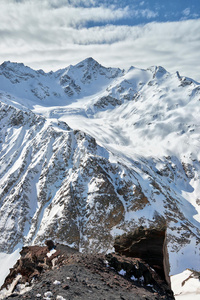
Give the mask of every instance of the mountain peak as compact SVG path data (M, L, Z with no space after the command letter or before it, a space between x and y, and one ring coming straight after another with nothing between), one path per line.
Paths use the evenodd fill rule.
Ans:
M89 57L84 60L84 61L88 63L99 63L94 59L92 58L94 57Z
M18 69L26 66L22 63L13 62L9 61L4 61L0 66L1 70L2 68L5 69L12 69L16 68Z
M96 66L100 67L101 65L95 60L91 57L87 58L75 65L75 67L80 68L85 66L90 67Z
M20 75L26 75L28 74L32 76L36 73L38 72L36 71L35 71L29 67L24 65L23 63L14 62L8 61L4 61L0 66L0 70L4 71L9 74L13 74L13 75L18 77Z

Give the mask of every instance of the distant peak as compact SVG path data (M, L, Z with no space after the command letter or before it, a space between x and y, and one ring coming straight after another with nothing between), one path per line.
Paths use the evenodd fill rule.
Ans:
M167 72L166 69L161 66L156 66L156 72L165 73Z
M24 67L24 64L22 63L12 62L8 61L4 61L0 66L1 67L5 67L3 68L7 67L14 66Z
M99 64L96 60L91 57L87 58L84 60L86 63L89 63L92 64L90 63L95 64L93 63L97 64L95 63Z
M28 69L29 73L31 70L31 72L35 71L33 70L29 67L24 65L23 63L13 62L8 61L4 61L0 66L0 69L5 69L16 72L22 72L26 71L26 73Z
M90 57L88 58L87 58L75 65L75 67L82 68L80 67L87 66L92 66L96 65L97 66L101 66L96 60L91 57Z
M152 66L147 69L147 70L151 71L153 74L153 78L158 78L156 79L163 78L161 77L168 73L166 69L161 66Z
M162 73L166 73L167 72L166 69L161 66L152 66L146 69L149 70L153 73L161 72Z

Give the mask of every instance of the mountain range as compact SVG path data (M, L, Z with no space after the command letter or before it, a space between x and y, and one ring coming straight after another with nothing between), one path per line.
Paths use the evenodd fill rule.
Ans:
M163 225L167 227L167 236L170 267L170 274L176 274L190 268L198 270L200 265L200 121L200 84L189 78L181 76L178 72L172 74L158 65L145 70L132 67L127 70L112 68L105 68L92 58L88 58L78 64L53 72L46 73L41 70L36 71L20 63L4 62L0 67L0 187L1 192L0 207L0 253L13 254L24 245L42 245L46 239L52 239L57 242L71 246L82 252L112 252L114 237L132 231L139 226L150 228Z

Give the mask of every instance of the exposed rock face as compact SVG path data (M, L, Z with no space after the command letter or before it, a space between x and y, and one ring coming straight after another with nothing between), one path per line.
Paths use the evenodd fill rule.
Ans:
M23 284L27 282L30 284L33 278L38 278L43 271L47 270L52 268L54 264L53 260L56 256L57 264L59 256L61 262L63 260L62 255L67 252L68 255L78 252L74 249L67 246L59 245L55 246L51 241L46 241L47 246L31 246L23 247L20 253L21 257L20 258L10 271L9 275L7 276L3 285L1 288L5 288L9 286L17 276L18 274L22 275L19 282ZM52 247L56 247L55 253L53 251L52 255L48 255L49 251L53 249Z
M94 107L97 107L99 109L103 109L109 106L114 106L112 107L119 105L123 104L122 103L122 101L108 95L106 98L105 96L98 100L94 105Z
M57 299L59 295L66 299L94 299L94 294L96 299L150 299L163 299L174 300L173 293L170 288L150 266L141 259L135 258L129 258L115 254L109 254L105 256L102 254L82 254L67 246L57 244L56 246L49 240L44 247L38 246L34 246L24 247L21 252L21 257L12 269L7 277L0 293L0 300L2 293L9 298L8 294L6 294L6 289L14 282L10 291L10 296L13 300L22 298L31 299L41 298L48 291L50 298ZM23 287L28 287L28 291L23 291ZM51 247L56 247L53 251Z
M162 272L157 273L157 270L153 269L152 269L151 265L147 264L144 259L135 258L131 257L126 257L122 255L112 254L107 254L106 257L109 263L109 266L115 269L119 273L123 272L125 275L129 280L133 280L138 284L143 284L147 286L154 286L155 289L160 292L161 295L166 295L170 300L171 296L173 299L173 293L171 290L170 284L167 283L166 280L161 277L159 273L161 273ZM169 278L168 274L167 275Z
M117 253L122 254L129 257L134 257L141 258L155 270L163 280L165 280L170 286L169 269L169 260L166 243L166 229L164 228L159 229L153 228L148 229L141 226L134 231L123 235L116 238L114 246Z

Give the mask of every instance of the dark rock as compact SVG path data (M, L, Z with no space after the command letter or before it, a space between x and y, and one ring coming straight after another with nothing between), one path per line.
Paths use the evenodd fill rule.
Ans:
M16 293L14 293L9 296L12 298L13 298L19 295Z
M53 241L52 240L49 240L45 241L46 246L47 246L49 251L53 249L55 249L55 245Z
M115 239L114 247L117 254L118 253L130 257L140 258L144 260L148 264L158 273L162 280L165 280L170 287L169 268L169 261L166 243L166 229L164 226L158 229L156 228L150 228L148 229L141 226L134 231L124 235L120 236Z
M107 254L106 257L110 267L117 271L120 275L121 272L119 271L123 270L124 275L123 276L129 280L134 280L135 284L145 286L149 286L147 285L153 286L155 290L159 291L159 294L165 296L169 297L169 299L173 299L173 293L171 290L171 288L166 281L161 278L158 273L157 273L143 260L138 258L134 258L130 257L120 256L116 254Z
M68 290L69 289L69 285L65 284L67 285L63 285L62 287L64 290Z
M167 284L162 281L157 273L145 262L141 259L130 257L120 256L116 254L110 254L106 256L102 254L86 254L80 253L76 250L64 245L56 244L56 246L52 242L43 247L37 246L24 247L21 252L21 257L11 271L3 286L5 289L14 280L17 274L21 274L22 276L19 282L17 282L11 294L7 299L11 297L16 300L24 298L29 299L37 299L36 295L39 294L43 297L47 291L51 291L54 299L59 295L67 299L76 299L85 300L94 299L94 294L96 299L115 299L113 300L124 299L128 300L135 299L152 299L150 300L163 299L174 300L173 293ZM29 282L29 286L32 286L32 289L22 295L16 293L20 290L17 284ZM57 251L49 257L46 256L49 251L47 245L54 245ZM54 284L55 280L60 281L60 284ZM126 274L120 273L122 268ZM34 284L32 284L32 279L34 275ZM37 271L37 278L35 275Z

